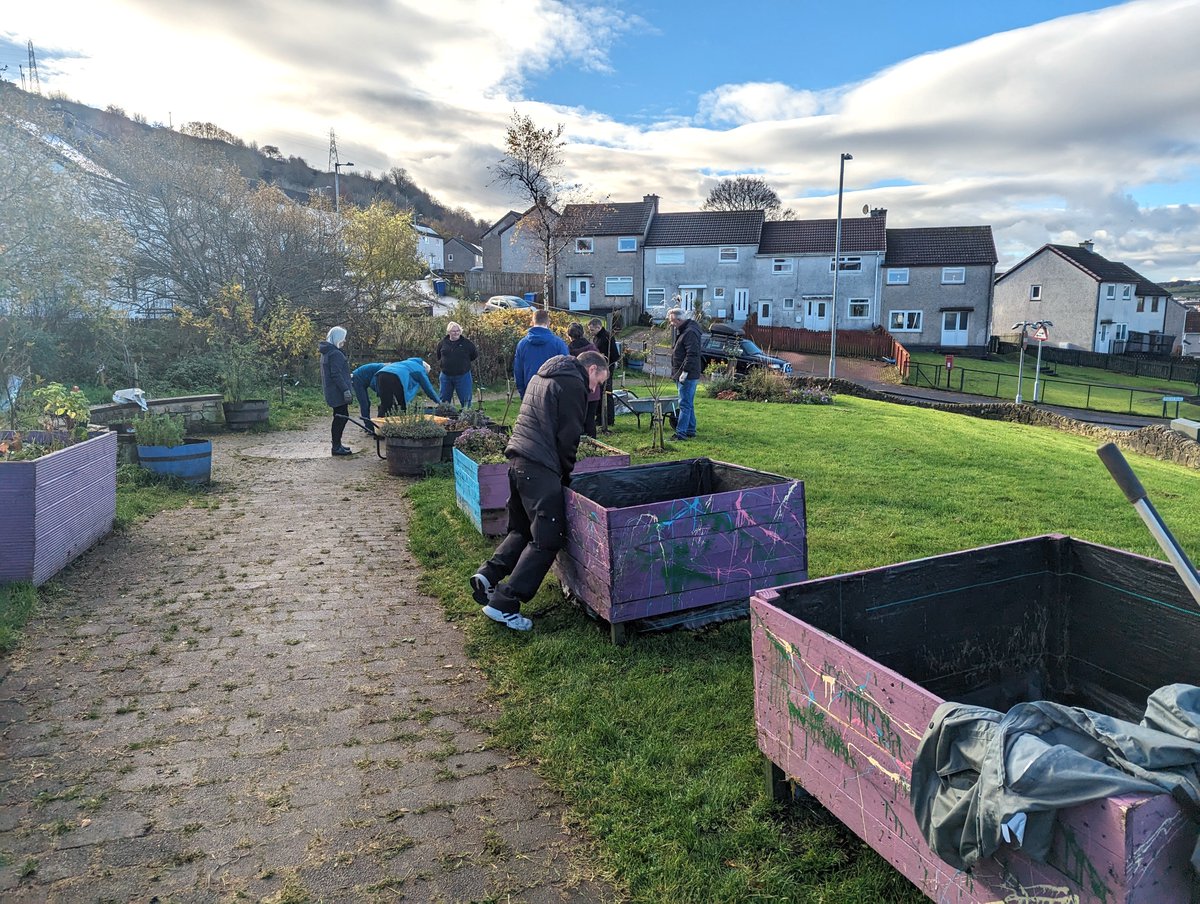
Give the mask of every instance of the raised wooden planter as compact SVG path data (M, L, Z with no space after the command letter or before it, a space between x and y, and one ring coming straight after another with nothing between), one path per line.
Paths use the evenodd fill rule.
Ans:
M910 805L910 782L915 751L936 707L947 698L1005 711L1017 702L1048 698L1138 722L1150 691L1173 682L1200 684L1200 613L1169 564L1058 535L1051 535L760 591L753 596L751 618L758 745L768 759L772 791L781 799L790 796L789 778L811 794L931 898L939 902L1054 901L1152 904L1196 901L1189 859L1197 829L1168 795L1114 797L1059 812L1049 862L1039 864L1008 845L964 874L941 860L924 841Z
M507 504L509 496L508 463L479 464L458 449L453 449L456 499L458 507L469 517L476 529L486 536L503 536L507 530ZM590 440L610 453L603 456L591 456L577 460L573 475L573 480L581 475L628 466L630 461L629 454L596 441Z
M634 620L670 615L737 602L742 615L754 590L808 577L804 489L802 481L704 458L698 458L629 467L574 479L566 492L567 544L554 565L566 589L612 626L614 643L623 642L623 624Z
M85 441L31 461L0 462L0 582L30 581L39 586L112 530L115 517L116 495L117 433L105 432ZM0 430L0 439L11 438L11 433Z

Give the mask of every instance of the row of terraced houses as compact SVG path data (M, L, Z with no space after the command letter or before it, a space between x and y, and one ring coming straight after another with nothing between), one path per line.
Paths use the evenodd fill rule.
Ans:
M677 297L681 305L732 322L818 332L837 331L887 331L907 347L983 351L993 335L1009 333L1015 320L1063 319L1053 344L1096 351L1121 351L1132 335L1150 337L1149 346L1169 344L1183 333L1183 308L1170 301L1169 293L1122 264L1109 263L1091 248L1046 245L996 280L997 253L990 225L887 229L887 210L873 209L868 216L843 218L835 311L833 295L836 220L832 219L769 221L761 211L709 212L659 212L659 197L647 194L641 202L568 205L562 212L560 249L552 263L555 306L584 313L661 319ZM536 239L518 212L510 211L482 237L484 270L513 273L542 271Z

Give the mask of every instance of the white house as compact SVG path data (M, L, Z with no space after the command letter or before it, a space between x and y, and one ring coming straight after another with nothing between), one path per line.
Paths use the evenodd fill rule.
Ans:
M414 228L418 235L418 242L417 253L424 260L431 271L440 271L444 269L444 243L442 237L432 229L415 223Z

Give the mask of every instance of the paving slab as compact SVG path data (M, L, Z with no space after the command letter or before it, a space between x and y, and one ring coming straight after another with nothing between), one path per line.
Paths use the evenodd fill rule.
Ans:
M530 769L490 746L486 727L497 715L484 678L465 655L462 633L417 586L419 567L404 545L410 510L370 440L346 436L362 453L338 460L328 455L328 420L298 432L214 437L214 488L197 506L165 512L100 544L60 577L53 605L30 624L23 645L0 663L0 899L7 901L405 901L612 902L622 896L594 872L585 843L564 829L564 803ZM388 592L362 592L368 581Z

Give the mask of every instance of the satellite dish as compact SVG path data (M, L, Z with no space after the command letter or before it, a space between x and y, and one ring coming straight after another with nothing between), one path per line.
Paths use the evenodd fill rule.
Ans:
M865 215L869 214L869 204L864 204L862 209L862 213Z

